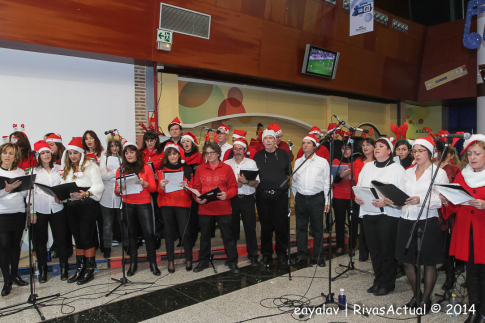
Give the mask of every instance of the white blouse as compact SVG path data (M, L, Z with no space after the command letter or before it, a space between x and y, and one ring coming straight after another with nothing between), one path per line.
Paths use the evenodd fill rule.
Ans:
M61 175L61 183L75 182L78 187L89 187L89 191L93 194L89 197L96 201L100 201L103 194L104 189L104 185L101 176L99 167L93 162L90 160L85 163L85 169L82 176L78 177L73 175L73 170L71 169L65 179L65 181Z
M412 168L406 170L405 173L404 180L400 188L410 196L417 196L421 199L418 205L406 205L402 207L401 217L408 220L416 220L419 214L421 207L430 185L432 176L433 176L437 166L433 165L429 166L418 180L416 180L416 173L417 165ZM441 207L441 201L439 197L439 192L433 189L430 197L426 203L426 206L420 219L422 220L426 219L426 215L429 217L438 217L438 211ZM435 184L447 184L449 181L445 171L440 168L435 180ZM427 211L429 201L429 213Z
M47 194L38 187L34 185L33 205L35 212L37 212L45 214L56 213L62 210L65 207L61 204L58 204L53 197ZM36 178L35 183L43 184L51 187L61 184L61 178L58 172L61 168L60 165L55 164L49 174L43 167L35 168L33 173L36 174Z
M107 208L119 208L121 203L121 197L114 193L116 181L116 172L119 167L119 161L117 157L109 156L109 157L103 155L100 159L100 167L99 165L101 175L105 188L104 192L100 201L101 205ZM109 164L110 172L107 171L107 164ZM115 165L115 167L112 166Z
M16 193L10 193L5 191L3 188L0 192L0 214L9 214L14 213L25 212L25 202L24 198L28 195L28 190ZM0 176L4 177L13 178L25 175L25 171L19 168L9 171L0 168Z

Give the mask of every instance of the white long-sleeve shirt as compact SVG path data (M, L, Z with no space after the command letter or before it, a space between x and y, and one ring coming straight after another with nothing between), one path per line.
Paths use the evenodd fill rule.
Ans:
M34 186L33 203L35 212L46 214L55 213L60 211L65 207L61 204L57 203L53 197L47 194L38 187ZM46 185L52 187L61 184L61 178L58 172L61 168L60 165L55 164L49 174L43 167L35 168L33 173L36 174L36 178L35 183Z
M257 168L256 162L254 160L244 157L240 164L236 164L235 158L230 159L224 162L224 163L228 165L232 168L236 178L236 182L238 180L238 176L240 173L241 168ZM240 188L238 188L238 194L249 195L254 194L256 189L253 187L248 186L250 185L244 185ZM259 174L256 178L259 184Z
M25 212L25 202L24 198L28 195L28 190L16 193L10 193L5 191L3 188L0 192L0 214L9 214L14 213ZM0 168L0 176L4 177L13 178L25 175L25 171L19 168L9 171Z
M73 175L73 170L71 169L67 175L65 180L61 177L61 183L75 182L78 187L88 187L90 192L94 195L89 197L99 202L103 194L104 189L104 185L101 176L99 167L93 162L89 160L85 165L85 169L82 177L77 177Z
M293 176L292 187L293 194L296 195L297 192L303 195L311 196L319 193L323 191L325 195L325 204L329 206L330 202L328 195L330 187L330 168L327 160L314 154ZM295 170L305 161L305 155L296 160L294 168Z
M116 195L114 192L116 181L116 172L119 166L118 158L113 156L102 156L100 159L100 167L99 165L101 175L105 188L104 192L100 201L101 205L108 208L119 208L121 203L121 197ZM107 159L110 165L113 163L117 165L117 167L112 169L108 172L107 169Z
M357 187L373 187L370 181L376 180L381 182L393 184L397 187L400 187L402 182L404 178L404 174L405 170L402 166L396 163L392 163L385 167L380 168L376 166L376 161L370 162L364 165L361 172L360 171ZM393 206L384 206L384 212L373 212L365 211L361 206L359 216L362 217L365 215L373 215L386 214L393 217L400 217L401 213L401 209Z
M400 188L402 190L410 196L417 196L421 199L418 205L406 205L401 208L401 217L410 220L416 220L419 214L421 207L430 185L432 176L436 170L436 165L429 166L418 180L416 180L416 173L417 165L412 168L406 170L405 173L404 179ZM438 211L441 207L441 201L439 196L439 192L433 189L430 198L428 198L429 202L429 212L427 212L428 202L426 202L426 206L420 219L425 220L428 213L428 218L433 217L438 217ZM449 181L446 172L441 169L440 168L435 180L435 184L447 184Z
M224 156L226 151L230 149L232 149L233 146L230 144L226 142L226 143L223 144L225 145L220 146L221 150L220 161L223 161Z

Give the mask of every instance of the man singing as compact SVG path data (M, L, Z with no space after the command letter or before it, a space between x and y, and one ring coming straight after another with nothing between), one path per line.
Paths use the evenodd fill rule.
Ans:
M328 163L330 163L330 155L328 149L323 145L318 145L318 143L323 135L322 131L317 127L315 126L313 127L312 127L309 133L315 136L317 140L318 149L315 152L316 155L323 158L327 160ZM297 154L297 159L298 159L304 155L303 147L301 147Z
M233 143L234 157L224 162L233 169L238 185L238 195L231 199L232 215L232 232L237 242L239 238L240 228L240 217L243 222L246 240L248 256L252 266L259 266L258 255L258 247L256 235L255 191L259 181L259 175L253 180L247 180L244 174L240 173L241 168L246 169L251 168L256 170L257 166L254 160L245 157L248 147L247 141L243 138L238 138Z
M287 263L286 256L286 251L288 244L288 196L287 191L288 187L288 183L282 187L279 186L288 178L291 171L290 157L286 151L276 147L276 133L272 130L267 129L263 132L262 137L264 149L255 154L254 159L260 172L260 182L257 189L257 206L261 227L261 242L262 264L266 265L272 262L273 247L272 243L273 229L275 232L275 250L277 255L278 265L284 265Z
M228 136L229 138L230 129L229 127L223 124L221 124L218 128L217 130L221 131L218 135L218 143L221 149L220 159L218 160L223 161L226 151L232 149L232 145L231 145L227 142Z
M316 136L309 134L302 140L302 148L305 155L295 161L295 169L299 170L294 174L292 188L295 198L296 226L297 250L297 259L292 265L303 265L307 264L308 233L308 226L309 220L313 229L314 239L314 247L312 263L316 264L321 267L325 267L325 259L322 251L323 241L323 212L328 213L330 209L330 201L327 199L330 187L330 178L329 176L330 168L327 160L314 154L312 154L318 143ZM306 160L305 164L301 168L297 168Z
M171 138L162 143L161 142L162 150L162 152L166 144L170 142L175 143L182 147L181 139L182 133L182 123L177 116L168 126L168 129L171 136Z

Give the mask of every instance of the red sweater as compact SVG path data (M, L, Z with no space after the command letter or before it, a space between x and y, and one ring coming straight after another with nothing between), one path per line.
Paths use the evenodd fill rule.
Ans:
M334 183L333 198L342 199L350 199L351 194L350 181L349 179L341 178L337 175L334 180ZM341 165L340 163L340 168L345 167L345 166L350 169L350 163L346 163L342 161ZM339 165L340 161L341 160L335 159L334 158L333 165ZM355 177L354 179L354 184L355 182Z
M454 205L450 202L447 207L443 207L443 216L446 220L450 216L456 213L453 229L450 247L450 254L459 260L468 261L469 257L469 249L470 225L473 228L474 260L476 264L485 264L485 235L482 234L485 232L485 210L479 210L469 205ZM474 188L470 188L466 183L461 172L456 177L454 182L459 184L471 194L474 198L478 199L485 200L485 187Z
M144 180L144 181L148 182L148 186L143 188L141 192L137 194L123 195L123 202L126 202L130 204L146 204L151 203L151 197L150 193L154 193L157 189L157 184L154 178L154 175L150 166L145 164L144 167L144 173L138 173L139 178ZM122 194L117 193L118 184L116 181L115 190L115 194L119 196ZM120 177L120 170L119 167L116 173L116 177Z
M181 168L176 170L171 170L165 167L164 166L161 170L157 171L158 178L157 183L157 190L159 194L157 201L159 207L165 206L178 207L185 207L189 208L191 205L191 192L186 189L174 192L169 193L165 193L165 190L160 189L160 183L163 178L163 173L166 172L183 171L183 167L179 167ZM188 186L192 187L190 180L184 177L184 180L188 182Z
M202 194L208 192L217 187L223 192L226 192L226 200L219 200L199 205L199 215L209 215L214 216L232 214L231 199L236 196L238 191L237 182L235 178L234 173L231 167L223 162L219 162L219 163L214 170L212 170L209 163L202 163L197 169L194 180L193 187L198 190Z
M330 155L328 150L325 146L321 145L320 145L316 151L315 154L318 156L323 158L327 160L330 165ZM297 159L298 159L304 155L303 149L301 147L297 154Z
M147 147L146 149L142 151L143 160L145 163L149 163L149 162L153 163L153 164L155 171L159 170L162 165L163 153L163 152L159 154L157 150L155 148L151 151L149 151Z

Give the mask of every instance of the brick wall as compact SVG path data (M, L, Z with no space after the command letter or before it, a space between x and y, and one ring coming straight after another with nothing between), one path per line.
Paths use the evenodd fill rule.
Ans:
M135 65L134 71L135 85L135 114L136 132L136 136L143 135L144 131L139 125L141 123L147 124L146 99L146 70L145 66L139 66Z

